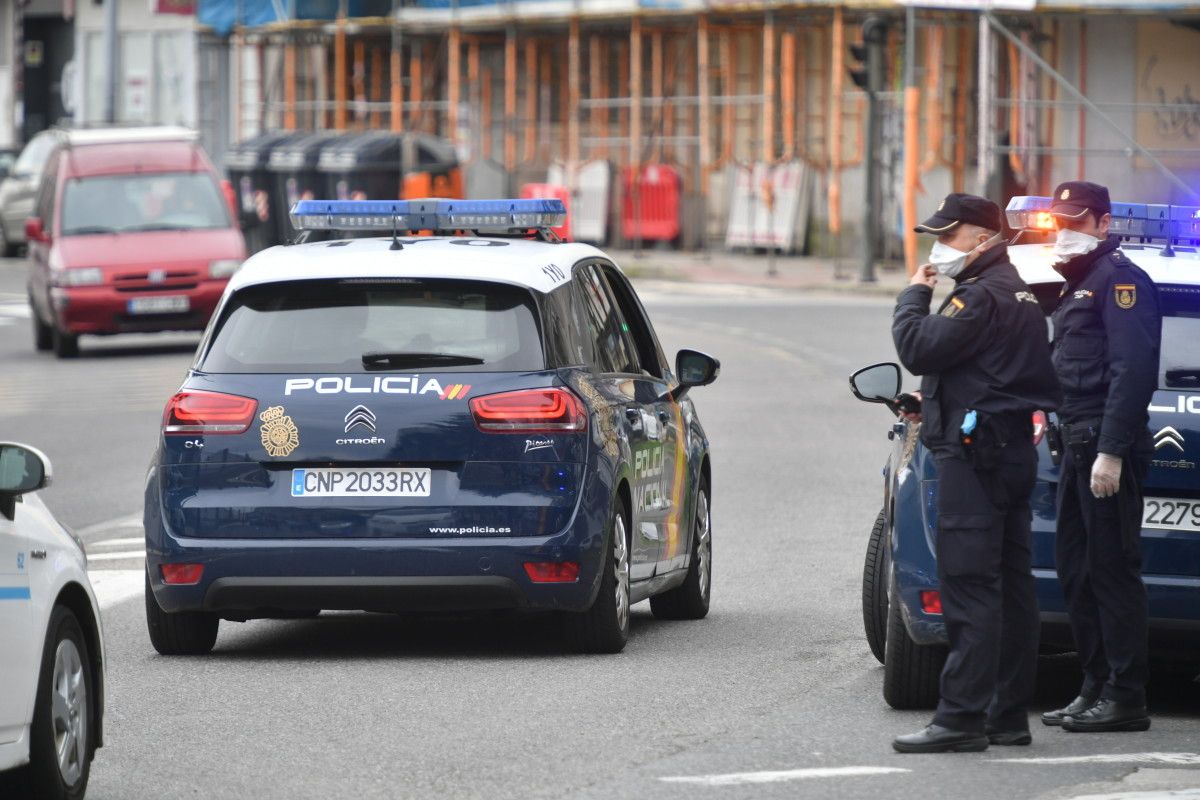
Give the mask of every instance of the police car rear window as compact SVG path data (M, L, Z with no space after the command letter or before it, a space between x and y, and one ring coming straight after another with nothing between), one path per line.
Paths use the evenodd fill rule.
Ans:
M1168 389L1200 391L1200 347L1195 343L1200 342L1200 287L1188 286L1160 286L1159 295L1163 317L1161 343L1159 388Z
M198 369L210 373L319 372L340 373L417 370L460 371L535 371L545 367L534 302L529 291L504 284L470 281L395 279L344 279L276 283L245 288L235 294L222 314Z

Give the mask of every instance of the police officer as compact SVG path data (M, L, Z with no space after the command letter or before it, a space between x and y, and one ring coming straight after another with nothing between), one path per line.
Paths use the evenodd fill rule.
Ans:
M1056 563L1085 677L1078 697L1065 707L1042 715L1043 723L1074 731L1140 731L1149 728L1144 689L1147 676L1147 595L1142 581L1139 538L1142 516L1142 485L1153 452L1147 409L1158 381L1161 322L1156 288L1147 275L1119 250L1120 237L1110 236L1111 206L1107 188L1093 183L1073 181L1057 186L1050 207L1058 228L1055 250L1065 282L1054 316L1053 360L1066 397L1059 413L1064 449L1057 498Z
M950 649L941 677L941 698L932 723L920 732L895 738L892 746L899 752L978 751L991 744L1024 745L1031 741L1026 710L1035 686L1039 616L1031 568L1029 500L1036 476L1032 415L1036 411L1057 409L1060 393L1052 365L1044 315L1035 298L1008 259L999 206L983 198L952 193L917 231L937 236L928 264L919 270L897 300L892 331L900 360L912 372L921 375L921 438L937 463L937 556L941 601ZM954 279L956 286L935 314L930 314L931 293L939 275Z

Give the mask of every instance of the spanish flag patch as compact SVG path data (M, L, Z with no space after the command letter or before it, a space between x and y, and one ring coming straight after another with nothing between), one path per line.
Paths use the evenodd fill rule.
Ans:
M1136 285L1130 284L1117 284L1113 286L1116 305L1122 309L1130 309L1134 307L1136 303Z
M965 308L965 302L956 297L951 297L949 300L949 304L942 310L941 315L948 317L954 317Z

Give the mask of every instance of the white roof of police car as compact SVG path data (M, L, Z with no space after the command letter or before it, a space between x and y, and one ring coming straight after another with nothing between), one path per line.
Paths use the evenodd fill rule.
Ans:
M1163 257L1160 244L1146 244L1126 243L1121 246L1122 252L1157 284L1184 285L1200 286L1200 253L1189 247L1176 247L1174 257ZM1030 285L1062 282L1063 278L1053 267L1055 260L1052 244L1023 244L1009 247L1009 256L1024 281Z
M595 247L579 243L552 243L521 239L499 239L452 237L424 237L397 250L391 250L392 237L328 241L270 248L254 255L231 277L230 291L248 286L295 280L353 278L446 278L504 282L548 293L570 278L571 266L583 259L607 256ZM500 242L503 246L451 244L456 241L479 241ZM559 277L547 266L554 266L562 271Z

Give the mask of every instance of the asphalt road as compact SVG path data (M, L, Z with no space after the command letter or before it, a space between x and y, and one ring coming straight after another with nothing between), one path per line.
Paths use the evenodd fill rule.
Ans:
M328 613L314 620L224 623L214 654L201 658L167 658L156 655L145 634L138 569L142 483L165 403L188 367L196 336L84 338L82 358L64 362L32 350L21 262L0 262L0 438L26 441L47 451L55 466L55 484L43 495L53 510L86 538L104 609L108 658L107 742L94 765L89 797L104 800L152 798L760 798L1064 798L1200 785L1200 687L1185 678L1157 675L1151 690L1155 726L1148 734L1073 735L1034 724L1033 746L954 756L900 756L890 750L891 737L924 726L927 713L891 711L880 697L881 673L862 636L859 591L866 537L879 507L887 411L852 400L845 379L855 367L891 358L888 299L644 284L642 291L665 348L696 347L722 358L719 382L694 394L714 447L714 598L710 616L702 622L659 622L644 603L634 609L631 640L622 655L597 657L563 653L547 620L431 619ZM1038 711L1071 699L1077 676L1069 660L1043 663Z

